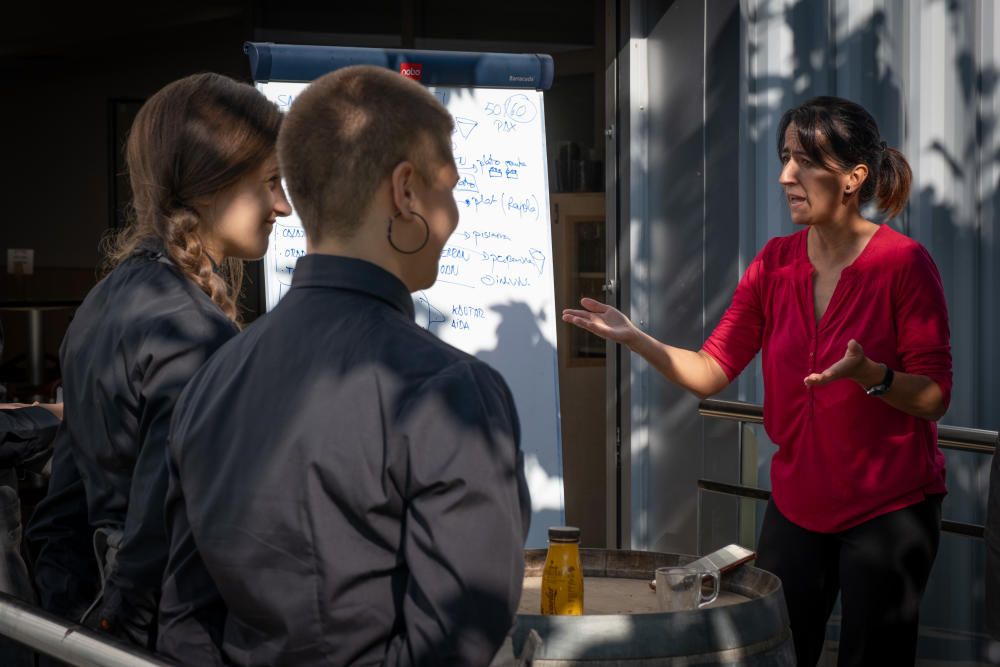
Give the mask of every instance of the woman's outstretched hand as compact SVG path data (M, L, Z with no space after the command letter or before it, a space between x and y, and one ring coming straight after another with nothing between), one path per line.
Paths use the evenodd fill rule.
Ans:
M856 340L852 339L848 342L844 357L820 373L812 373L804 378L804 384L808 387L825 384L840 379L851 379L860 382L859 374L865 367L866 358L862 347Z
M625 345L632 351L640 355L654 368L670 381L702 398L713 395L729 385L729 379L717 361L704 351L696 351L670 346L655 339L639 329L622 313L609 305L585 297L581 302L583 309L564 309L562 316L563 320L602 338Z
M613 307L590 298L582 298L581 304L585 310L573 309L564 309L562 316L562 320L592 333L602 338L627 345L634 343L639 339L640 332L626 316Z

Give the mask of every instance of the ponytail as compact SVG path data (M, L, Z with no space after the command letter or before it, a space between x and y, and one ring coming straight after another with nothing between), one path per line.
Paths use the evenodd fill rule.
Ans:
M912 180L912 171L906 159L901 152L896 149L888 147L884 149L884 154L878 169L875 196L878 207L886 214L887 220L895 217L903 210L908 201Z

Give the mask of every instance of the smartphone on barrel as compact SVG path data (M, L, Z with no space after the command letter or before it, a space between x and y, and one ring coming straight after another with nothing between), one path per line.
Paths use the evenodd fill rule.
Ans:
M720 575L756 558L756 552L736 544L730 544L683 566L707 572L718 571ZM652 590L656 591L656 582L655 578L648 584Z

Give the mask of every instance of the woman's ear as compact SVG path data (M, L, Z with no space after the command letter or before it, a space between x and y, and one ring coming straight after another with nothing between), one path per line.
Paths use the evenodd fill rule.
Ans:
M391 195L394 207L405 217L410 217L413 201L413 191L416 172L414 165L407 159L395 166L391 174Z
M191 205L202 220L209 220L213 218L221 197L227 191L223 190L222 192L217 192L192 200Z
M845 187L845 194L849 195L859 191L869 174L868 167L862 163L854 167L847 175Z

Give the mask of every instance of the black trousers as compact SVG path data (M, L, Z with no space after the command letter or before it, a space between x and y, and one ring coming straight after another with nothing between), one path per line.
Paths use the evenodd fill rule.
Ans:
M797 526L782 515L772 501L767 506L759 542L756 566L776 574L782 582L799 667L815 666L822 653L826 624L839 592L841 596L842 618L838 663L840 667L866 665L884 667L914 665L920 604L939 543L942 496L930 496L920 503L883 515L839 533L816 533Z

